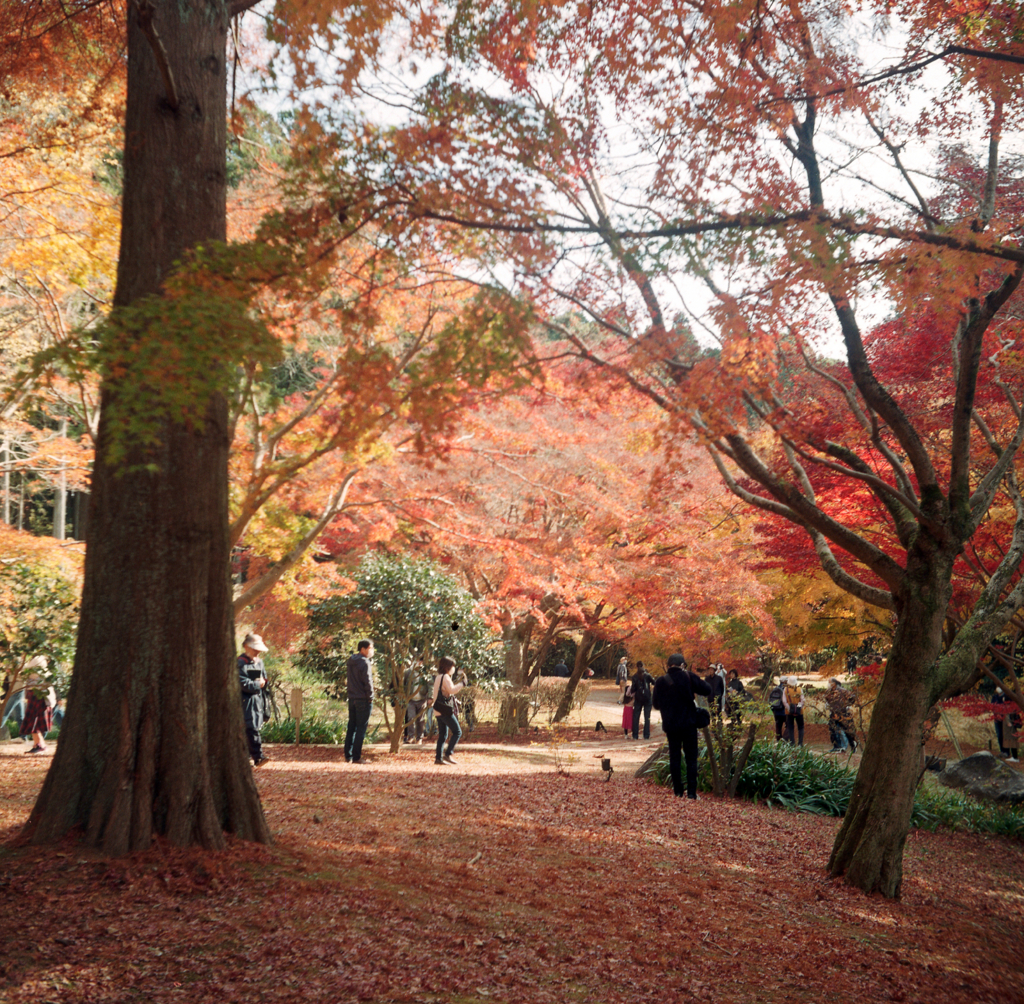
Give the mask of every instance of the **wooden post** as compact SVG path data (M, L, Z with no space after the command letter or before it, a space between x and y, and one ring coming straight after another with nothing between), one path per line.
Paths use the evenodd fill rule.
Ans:
M295 744L300 743L300 731L302 712L303 693L301 688L293 688L291 694L291 704L292 716L296 722L295 731Z

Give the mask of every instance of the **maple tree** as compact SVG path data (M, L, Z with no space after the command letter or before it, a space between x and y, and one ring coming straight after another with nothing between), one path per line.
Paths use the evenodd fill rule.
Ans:
M650 485L658 455L650 426L655 409L628 386L611 395L602 389L600 410L585 368L558 360L566 346L550 341L536 348L536 355L548 358L543 381L465 415L441 463L409 457L389 472L387 496L410 501L392 503L409 526L407 544L459 573L489 619L499 626L505 645L505 675L515 688L528 688L548 662L559 639L569 634L578 640L571 673L556 720L567 714L576 684L605 648L622 642L649 645L653 660L681 647L722 646L716 625L729 616L746 621L759 633L773 634L763 606L767 594L747 568L746 542L721 527L726 492L716 483L713 468L696 448L685 451L688 472Z
M383 499L393 505L402 501L380 493L370 473L375 466L388 465L404 449L426 457L444 449L462 413L520 384L531 369L521 328L490 304L488 293L446 277L439 265L423 280L372 241L353 238L339 250L326 293L304 304L289 307L287 321L300 337L284 361L272 370L251 365L229 412L235 440L231 458L231 544L274 558L236 591L235 613L255 602L309 555L311 546L350 509L374 509L377 522ZM382 527L374 532L379 540L387 534Z
M407 217L489 232L491 256L508 255L518 269L511 290L554 324L567 299L604 331L598 339L564 329L581 358L631 384L664 410L667 437L699 437L731 490L750 505L799 526L834 583L894 618L893 642L858 780L828 868L864 889L898 897L924 718L935 702L972 684L980 657L1023 604L1024 509L1017 483L1017 453L1024 436L1016 339L1020 338L1021 226L1019 163L1004 152L1021 127L1024 49L1017 3L869 5L855 12L816 2L769 5L751 2L681 4L671 12L635 1L590 7L484 5L449 8L443 21L445 64L411 99L409 122L389 136L391 174L364 196L367 210L398 200ZM956 558L980 531L1000 538L971 602L949 631ZM893 56L880 67L858 19L873 13Z

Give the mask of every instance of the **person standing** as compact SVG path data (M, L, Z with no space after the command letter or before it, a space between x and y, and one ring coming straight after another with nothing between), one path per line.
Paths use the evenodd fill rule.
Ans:
M418 660L405 671L403 683L404 690L408 700L405 719L406 723L404 739L405 743L417 742L422 743L424 728L424 708L427 696L427 683L423 675L423 664Z
M780 676L778 684L769 692L768 701L774 718L776 742L781 742L783 738L783 730L786 716L783 695L785 685L785 678Z
M711 664L703 680L711 687L711 696L708 703L710 712L714 718L720 718L722 714L725 690L725 679L724 670L719 672L720 664Z
M373 641L363 639L358 643L357 650L347 661L348 717L344 753L346 762L361 763L362 747L374 699L374 688L371 662L374 652Z
M618 664L616 670L616 684L618 685L620 692L619 704L624 704L625 693L628 680L628 669L626 657L623 655Z
M1004 706L1008 704L1015 706L1016 702L1006 693L1002 687L997 687L991 702L998 707L995 725L1000 753L1008 762L1017 763L1019 755L1019 730L1021 726L1021 715L1017 710L1009 711Z
M634 740L639 739L639 725L642 714L644 719L643 739L650 739L650 722L654 679L646 671L642 661L638 661L636 671L632 679L631 688L633 696L632 725L632 735Z
M1000 753L1004 758L1009 756L1008 750L1004 742L1005 725L1002 706L1009 702L1009 698L1005 693L1002 687L996 687L995 691L990 703L997 706L997 716L994 720L994 724Z
M727 675L723 663L716 663L711 666L714 672L714 676L712 683L715 705L714 713L719 717L725 716L727 697Z
M41 754L47 751L45 737L52 728L53 709L56 704L56 692L38 673L34 672L26 680L25 689L26 705L21 727L22 734L30 733L33 741L33 746L28 752L32 754ZM27 664L27 668L48 670L48 662L45 657L36 656Z
M709 698L712 692L709 684L687 669L684 655L677 653L669 657L667 672L653 684L653 707L661 712L663 730L668 740L670 772L675 796L681 797L685 794L691 800L696 799L698 743L694 694L701 694ZM686 787L682 781L682 755L686 761Z
M452 681L457 684L461 684L466 690L461 700L461 710L463 719L466 723L467 731L471 733L476 726L475 705L475 692L470 682L466 671L461 667L456 667L452 673Z
M628 682L621 697L623 708L621 725L622 725L624 739L629 737L632 728L633 720L633 702L632 687Z
M852 716L849 711L852 695L842 687L838 679L833 676L829 682L824 698L829 711L828 729L833 744L831 752L841 752L849 748L853 753L856 749L856 734Z
M248 633L243 640L243 653L238 657L237 664L242 699L246 738L250 756L255 767L261 766L270 759L263 754L260 730L267 717L267 676L261 654L269 650L259 634Z
M737 724L741 724L741 709L747 698L745 687L739 677L738 671L734 668L728 671L726 689L726 710L730 719Z
M798 735L797 745L803 746L805 725L803 712L804 706L804 698L796 676L789 676L783 691L783 699L786 715L785 737L787 742L794 745L795 727Z
M451 674L456 662L449 657L442 657L438 663L438 671L433 684L433 697L432 704L435 711L438 728L435 763L439 765L444 764L457 764L452 754L461 736L461 728L458 721L455 695L463 689L464 684L453 682ZM443 749L447 739L447 750Z

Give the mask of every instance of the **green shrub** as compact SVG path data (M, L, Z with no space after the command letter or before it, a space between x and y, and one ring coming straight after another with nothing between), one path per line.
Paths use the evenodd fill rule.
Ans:
M737 795L794 810L834 816L844 816L851 795L856 773L846 762L785 743L766 740L755 743L738 785ZM941 827L963 831L1024 838L1024 806L1008 806L978 801L961 793L944 789L918 789L910 825L933 832ZM711 771L706 749L701 745L697 784L703 792L712 790ZM651 774L659 784L670 784L667 756L655 764Z
M347 726L347 721L330 720L317 715L302 719L300 739L303 744L318 744L339 745L344 743ZM284 718L277 722L272 721L265 723L261 730L261 738L265 743L295 743L295 720L291 718ZM368 731L365 742L372 742L376 734L376 728L372 734Z
M1024 805L1014 806L981 801L961 792L947 789L918 789L911 821L913 827L933 831L945 826L954 830L1024 838Z

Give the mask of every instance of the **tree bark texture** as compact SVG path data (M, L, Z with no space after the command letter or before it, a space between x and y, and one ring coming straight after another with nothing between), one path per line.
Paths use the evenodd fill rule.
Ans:
M867 892L879 892L890 899L901 896L904 845L909 831L922 754L922 725L941 690L934 666L942 647L942 627L951 592L947 567L953 560L935 560L929 569L932 586L919 583L912 597L900 607L897 629L880 691L873 709L866 746L844 821L837 835L828 866L832 877L844 876L852 884Z
M562 722L566 717L571 709L574 695L579 682L588 666L591 652L598 636L586 629L577 648L573 670L566 684L553 720L556 724Z
M232 599L229 572L227 465L229 443L226 401L216 396L208 402L203 427L167 423L155 458L157 473L115 471L103 458L119 387L108 379L102 389L102 411L93 479L82 610L67 717L54 760L25 831L33 843L48 842L81 827L86 842L114 855L148 847L156 834L178 845L222 846L225 831L262 842L270 839L247 758L234 654ZM172 108L153 44L141 30L130 5L123 217L115 309L158 291L177 259L198 242L225 239L226 37L228 22L225 0L165 0L157 5L152 20L175 84L178 108Z

